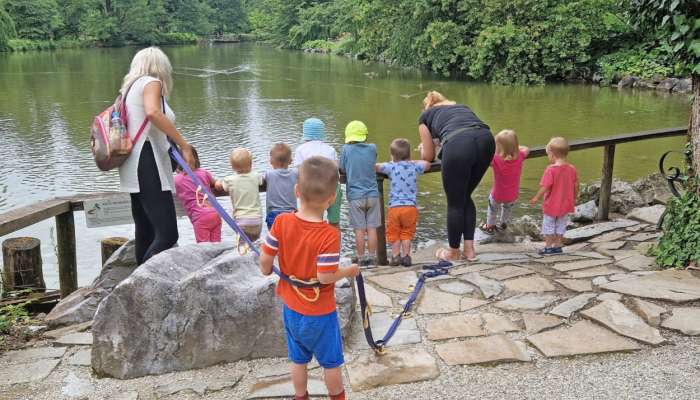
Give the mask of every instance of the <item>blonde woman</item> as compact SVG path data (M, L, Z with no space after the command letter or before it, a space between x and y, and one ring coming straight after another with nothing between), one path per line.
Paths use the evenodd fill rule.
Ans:
M435 254L439 259L452 261L462 259L472 262L477 260L473 240L476 227L476 208L471 196L489 167L495 151L495 142L489 126L484 123L467 107L449 100L438 92L430 91L423 101L424 110L419 119L419 132L421 143L421 156L423 160L431 162L437 157L442 160L442 179L447 201L447 225L449 249L441 249ZM439 141L441 151L436 156L436 146L433 139ZM463 238L465 247L460 253L460 246Z
M126 97L125 101L128 112L128 128L129 134L133 140L142 123L147 119L148 123L128 159L119 169L121 191L130 193L132 213L135 224L135 248L137 263L140 265L156 254L174 246L178 239L178 234L173 195L175 188L170 160L168 152L170 146L168 138L180 147L184 158L191 166L195 165L191 147L185 140L174 125L175 115L166 100L172 89L172 69L169 59L158 47L148 47L137 52L132 61L128 74L124 77L121 91Z

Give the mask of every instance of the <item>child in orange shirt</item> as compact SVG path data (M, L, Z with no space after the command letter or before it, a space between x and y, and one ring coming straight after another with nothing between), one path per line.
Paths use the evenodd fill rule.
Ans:
M308 399L307 384L307 365L314 356L324 370L324 378L331 399L345 400L341 366L344 364L342 339L337 315L334 291L336 281L346 277L354 277L360 272L357 265L339 269L340 251L340 231L323 220L324 213L335 201L338 178L337 165L332 161L319 156L308 158L300 167L295 191L301 205L296 213L281 214L277 217L265 241L260 259L260 271L265 275L271 274L274 259L277 255L282 273L303 280L317 279L322 285L317 301L308 301L316 296L313 289L296 288L284 280L280 280L277 287L277 295L284 301L283 315L293 382L295 390L295 399Z

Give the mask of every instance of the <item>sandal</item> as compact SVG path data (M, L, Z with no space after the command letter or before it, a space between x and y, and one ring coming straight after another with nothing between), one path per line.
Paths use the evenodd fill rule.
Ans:
M495 233L496 233L497 227L496 225L489 225L485 223L482 223L479 227L479 229L488 234L491 235Z

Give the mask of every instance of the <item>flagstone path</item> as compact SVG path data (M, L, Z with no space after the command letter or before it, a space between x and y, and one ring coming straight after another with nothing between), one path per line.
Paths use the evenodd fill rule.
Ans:
M530 377L540 364L565 371L568 364L586 363L570 356L600 354L596 365L625 362L614 353L654 357L674 348L666 344L679 342L696 349L700 346L700 301L700 276L688 271L658 271L646 252L658 236L653 226L626 220L588 226L568 235L574 243L561 255L542 257L535 253L539 245L530 243L480 245L480 262L454 265L447 276L428 280L409 318L405 319L383 356L374 355L365 341L359 311L346 345L345 375L349 398L369 399L410 398L464 398L476 388L455 378L466 374L477 380L490 378L488 366L514 365L499 371L506 377L513 368ZM293 393L285 359L245 361L210 368L123 381L92 376L89 368L91 335L86 324L46 334L47 339L31 348L0 355L0 398L103 399L283 398ZM374 311L370 319L375 339L382 337L416 283L424 264L433 263L436 245L417 251L414 268L383 267L365 271L366 293ZM320 367L316 364L310 367L310 395L326 395ZM502 388L503 392L480 398L530 398ZM453 393L443 383L456 381ZM516 378L510 386L520 386Z

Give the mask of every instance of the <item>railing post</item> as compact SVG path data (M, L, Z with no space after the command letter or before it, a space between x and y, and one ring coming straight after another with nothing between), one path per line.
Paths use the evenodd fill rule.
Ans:
M615 144L604 146L604 154L601 181L601 185L599 195L598 212L597 219L602 221L609 218L610 201L613 178L613 172L615 152Z
M76 290L78 285L77 279L76 243L73 211L71 211L55 216L56 226L59 277L60 291L61 297L64 298Z
M377 229L377 247L376 251L377 265L388 265L387 250L386 243L385 220L385 210L384 179L382 178L377 179L378 188L380 196L380 211L381 225Z

